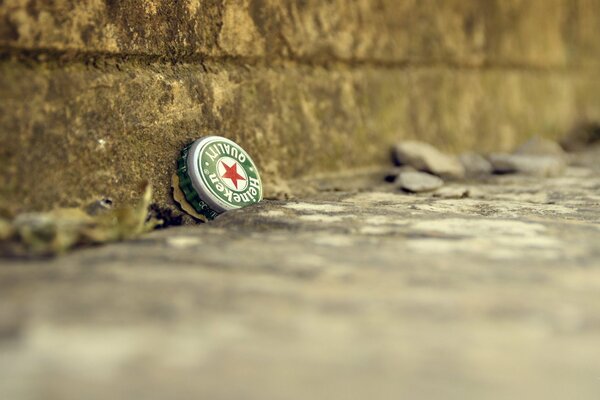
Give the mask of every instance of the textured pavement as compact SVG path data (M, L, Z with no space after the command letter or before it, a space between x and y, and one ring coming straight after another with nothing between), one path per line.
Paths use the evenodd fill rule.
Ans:
M224 214L212 223L157 231L133 241L79 250L59 258L43 261L2 260L0 266L0 398L5 399L263 399L466 398L597 399L600 392L600 173L597 153L579 156L563 176L546 179L513 175L494 176L483 181L448 184L437 192L412 196L395 190L391 185L377 185L367 190L354 190L345 185L289 201L265 201L257 206Z

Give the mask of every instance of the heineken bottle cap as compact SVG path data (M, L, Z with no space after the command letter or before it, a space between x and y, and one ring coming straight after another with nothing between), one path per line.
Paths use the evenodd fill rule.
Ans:
M236 143L226 138L217 136L207 136L197 140L183 149L178 162L176 175L178 188L187 202L198 214L212 220L219 214L228 210L240 208L259 202L262 198L262 183L256 166L249 155ZM186 209L182 203L182 209Z

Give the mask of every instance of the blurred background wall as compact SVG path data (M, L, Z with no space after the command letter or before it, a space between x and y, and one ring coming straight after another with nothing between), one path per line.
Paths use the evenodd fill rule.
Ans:
M141 180L148 179L154 184L158 203L169 205L169 181L179 149L193 139L211 132L229 137L243 145L259 164L269 192L279 180L321 173L388 164L388 145L401 138L418 138L450 151L508 149L533 133L556 138L579 122L600 120L600 0L191 0L183 1L161 0L0 0L0 206L16 211L77 204L106 195L123 202L130 199Z

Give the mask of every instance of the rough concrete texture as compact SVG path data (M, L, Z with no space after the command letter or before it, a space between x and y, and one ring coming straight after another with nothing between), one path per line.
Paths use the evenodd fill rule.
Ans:
M29 400L131 398L289 399L440 398L538 399L559 398L596 399L600 389L600 195L599 152L576 157L579 165L570 167L564 176L546 179L509 175L492 177L486 181L454 183L431 195L408 195L384 186L356 192L350 179L335 192L325 192L294 201L266 201L254 207L227 213L208 224L153 232L135 241L87 249L51 261L3 261L0 277L0 398ZM466 193L468 198L456 198L450 193Z
M142 55L179 58L194 56L223 56L251 58L278 57L329 61L333 59L357 62L436 62L474 65L491 64L513 64L546 68L569 64L598 63L600 47L594 36L600 21L598 0L495 0L483 2L470 0L426 1L369 0L299 1L263 0L190 0L174 2L169 0L126 1L98 0L89 1L65 0L49 2L41 0L4 0L0 6L0 19L4 22L0 42L5 48Z
M267 195L277 192L280 180L387 163L389 145L401 138L418 138L449 150L508 150L530 134L558 137L576 122L600 120L600 73L597 68L600 52L596 34L600 19L599 0L471 1L274 1L72 1L0 1L0 177L0 206L15 212L78 204L108 195L118 203L129 201L141 181L151 180L160 206L171 206L168 183L178 151L187 142L212 132L237 140L256 158L266 182Z

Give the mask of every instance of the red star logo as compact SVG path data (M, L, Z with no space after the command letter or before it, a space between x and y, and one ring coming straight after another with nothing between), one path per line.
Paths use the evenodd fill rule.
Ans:
M237 163L235 163L231 166L229 166L222 161L222 164L226 171L222 176L222 178L226 178L230 179L233 183L236 189L238 188L238 180L246 180L243 176L239 175L237 171Z

